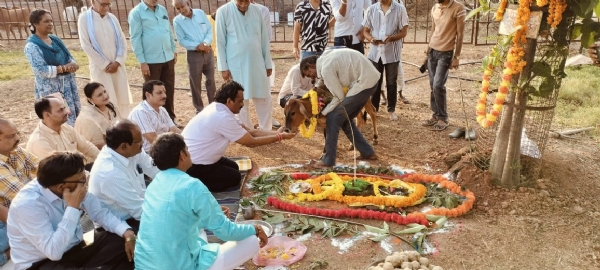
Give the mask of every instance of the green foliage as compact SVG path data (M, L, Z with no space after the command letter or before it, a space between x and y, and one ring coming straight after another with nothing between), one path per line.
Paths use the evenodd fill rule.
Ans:
M389 167L375 167L357 166L356 171L358 173L368 174L375 175L388 175L393 176L397 174ZM354 169L350 167L334 167L333 171L335 172L348 173L354 173Z
M255 179L251 181L252 185L251 190L261 195L266 194L270 194L275 193L281 196L285 194L285 191L283 187L283 181L289 181L287 182L293 181L289 175L284 173L282 170L275 170L273 171L264 173Z
M464 198L460 197L460 196L453 193L449 192L446 188L442 187L435 183L425 185L427 186L427 192L425 196L427 202L431 203L435 207L444 207L448 209L452 209L458 206Z
M352 226L347 223L330 221L317 218L308 217L300 215L293 215L287 219L282 213L270 214L266 213L262 216L264 220L269 223L274 224L286 222L287 226L283 230L288 233L294 233L303 234L322 231L322 237L326 237L330 238L335 237L343 233L349 233L354 234L358 232L357 226Z
M568 9L572 11L577 17L581 19L581 22L577 23L574 28L571 36L576 38L581 36L581 47L587 48L593 44L595 39L600 36L600 23L592 19L594 12L598 15L600 15L600 0L567 0Z
M370 183L361 179L356 179L353 181L345 181L343 185L344 185L346 191L353 192L359 193L365 190L370 186L373 186Z

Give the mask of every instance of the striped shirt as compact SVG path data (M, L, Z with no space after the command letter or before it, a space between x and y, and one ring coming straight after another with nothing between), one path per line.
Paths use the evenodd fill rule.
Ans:
M38 158L23 149L19 145L18 147L7 156L0 154L0 204L6 207L9 207L11 202L23 186L36 177L38 162Z
M405 26L408 26L409 21L406 9L403 4L392 1L389 8L385 14L381 8L381 3L376 3L368 8L363 22L363 26L370 29L373 39L384 40L389 36L400 33ZM372 46L368 56L369 60L378 63L380 58L383 64L398 62L401 60L401 57L402 39L376 46Z
M135 156L128 158L123 156L106 146L104 146L97 158L90 173L89 188L89 192L93 194L110 209L113 214L122 220L133 218L140 221L146 187L143 174L153 178L159 171L157 167L153 166L151 157L143 151Z
M155 132L157 136L161 134L169 131L171 127L175 126L173 121L164 107L159 107L159 112L157 112L145 99L131 111L128 118L139 126L142 134L146 134ZM143 138L143 147L144 151L149 152L151 144L144 136Z
M326 0L321 0L319 7L315 10L308 0L304 0L297 5L294 14L294 22L301 24L301 31L300 35L302 42L301 51L321 52L325 50L328 41L329 27L329 22L333 14L331 4Z

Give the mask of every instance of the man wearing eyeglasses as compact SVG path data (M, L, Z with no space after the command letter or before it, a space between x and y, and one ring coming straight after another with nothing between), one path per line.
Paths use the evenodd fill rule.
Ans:
M79 39L82 48L89 59L90 77L92 81L101 83L106 89L112 102L117 106L122 115L128 115L132 101L132 97L129 87L125 65L127 57L127 41L117 18L113 14L109 12L111 5L110 0L92 0L92 8L81 14L78 21Z
M142 136L139 126L128 120L122 120L106 131L106 145L102 148L90 173L89 192L93 194L109 208L113 214L125 221L137 232L139 228L139 221L141 217L142 205L145 195L146 187L144 174L152 178L160 171L153 165L151 157L142 150Z
M16 270L29 269L97 269L134 269L133 258L136 236L128 224L112 214L94 195L87 192L86 182L87 178L84 169L84 158L80 153L66 152L57 152L40 161L36 179L25 185L13 200L8 216L8 234L10 242L12 259ZM83 230L79 221L82 211L86 212L91 220L108 230L95 233L92 245L83 240Z
M22 187L30 181L35 178L37 170L38 160L35 156L21 148L19 145L21 137L16 127L12 121L6 119L0 118L0 266L8 262L10 258L10 251L6 225L8 212L11 202Z

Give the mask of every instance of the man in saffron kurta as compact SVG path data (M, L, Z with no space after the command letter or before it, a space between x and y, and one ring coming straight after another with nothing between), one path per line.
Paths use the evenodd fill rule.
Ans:
M270 93L270 85L267 77L271 75L272 68L267 27L264 22L261 11L256 5L250 5L250 0L235 0L220 7L217 11L217 18L216 22L218 55L217 61L218 69L222 74L224 81L233 80L244 86L244 106L239 114L241 122L248 128L254 127L250 119L248 110L250 98L252 99L257 112L259 128L265 130L272 130L272 103Z
M127 42L118 20L113 14L108 12L110 5L110 0L92 0L92 8L81 14L78 21L79 39L82 47L89 59L90 76L91 80L103 84L108 93L111 100L118 108L122 115L128 115L130 104L132 104L132 96L129 88L125 64L127 56Z

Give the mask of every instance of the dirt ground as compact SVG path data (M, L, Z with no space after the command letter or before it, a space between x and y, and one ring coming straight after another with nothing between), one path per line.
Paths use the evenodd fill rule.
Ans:
M600 265L598 258L600 250L599 222L600 148L597 141L591 138L582 137L578 140L550 139L544 153L542 171L539 179L529 179L529 185L515 190L498 189L491 182L487 174L472 166L462 170L458 177L457 182L475 193L477 200L474 209L463 217L450 219L454 227L450 232L431 235L428 239L438 251L428 256L433 263L448 269L598 269ZM398 121L391 122L383 110L378 114L379 144L374 147L381 160L370 164L382 166L395 165L428 174L443 173L447 171L443 158L469 144L464 139L448 139L448 134L457 126L464 126L465 120L459 88L464 90L466 117L473 123L478 90L477 83L448 79L448 108L451 126L445 131L435 132L420 126L421 121L429 117L429 89L427 77L408 82L404 95L413 103L397 105ZM322 260L329 262L329 269L364 269L370 262L386 257L386 251L380 245L365 238L358 241L345 253L331 244L331 240L312 237L304 242L309 248L304 259L290 268L307 270L311 261ZM322 134L318 132L312 139L298 137L281 143L254 148L231 145L226 154L234 156L250 156L259 168L291 164L303 164L320 156L324 142ZM37 122L33 109L33 77L1 83L0 116L12 119L24 135L24 143ZM176 112L179 123L185 124L195 114L187 91L176 91ZM403 60L421 65L424 45L404 45ZM278 91L289 68L296 61L288 59L276 59L276 85L272 91ZM490 48L465 46L461 59L464 63L479 61ZM353 153L345 150L350 143L340 135L337 162L350 165L353 161ZM466 65L450 74L473 79L480 79L479 65ZM273 58L283 58L291 56L290 44L273 44ZM142 79L138 67L128 67L130 84L142 84ZM283 110L277 105L277 94L272 94L274 117L283 123ZM405 64L405 78L414 78L420 75L417 67ZM178 72L176 82L178 87L188 87L187 72ZM141 100L140 88L132 88L135 105ZM372 136L371 127L367 125L363 131L369 140ZM23 44L11 43L8 48L21 49ZM74 50L78 48L77 42L70 42L69 47ZM185 57L180 57L179 65L185 65ZM220 74L217 74L217 85L221 84ZM81 87L88 81L78 80ZM401 227L392 225L394 231ZM77 75L88 77L88 73Z

